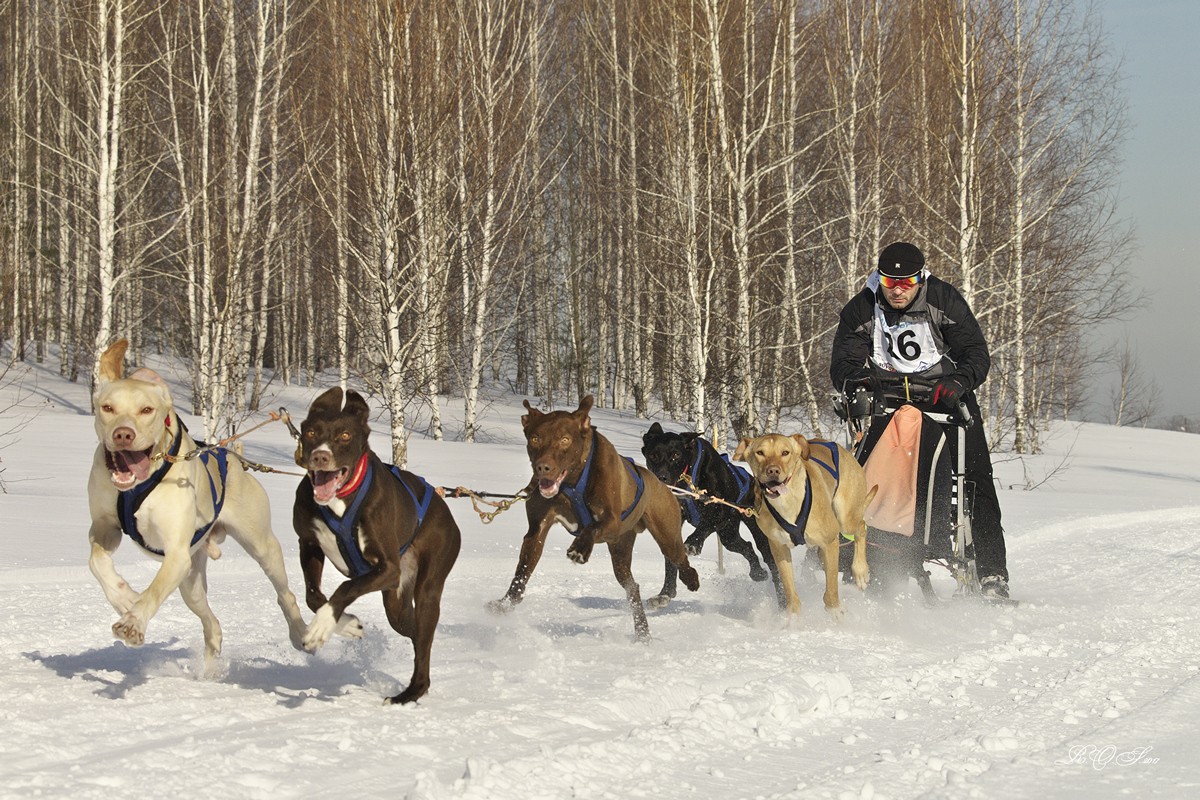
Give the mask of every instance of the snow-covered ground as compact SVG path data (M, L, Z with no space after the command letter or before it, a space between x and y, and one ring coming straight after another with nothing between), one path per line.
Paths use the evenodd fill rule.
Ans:
M201 627L175 595L151 622L145 647L130 649L110 638L116 616L87 569L85 481L95 443L85 389L37 367L20 379L24 398L12 409L13 371L0 395L0 476L8 492L0 495L0 674L7 698L0 706L0 797L151 798L155 797L620 798L1200 797L1200 440L1198 436L1085 424L1056 427L1042 457L997 459L1016 610L953 601L931 610L910 595L882 604L843 587L848 616L839 626L823 613L817 576L800 570L803 617L789 624L775 607L767 584L750 582L742 559L727 553L719 573L715 536L697 559L702 588L649 617L653 641L638 644L603 547L581 568L564 557L571 536L555 528L523 604L503 618L485 610L508 586L525 526L520 507L483 526L465 500L449 500L463 532L464 548L447 584L428 695L412 707L383 706L380 698L398 692L411 671L411 644L390 629L375 595L351 607L368 628L363 641L335 639L314 657L292 649L266 579L232 540L210 570L210 599L224 626L225 646L217 676L200 675ZM519 432L520 398L504 396L487 408L485 445L413 440L411 467L436 483L507 493L524 485L530 473ZM290 507L297 477L264 475L293 590L302 593ZM293 443L282 424L249 435L247 457L290 470ZM647 421L600 410L592 418L623 453L636 456ZM646 597L658 590L663 569L649 536L638 544L634 569ZM127 542L117 554L118 569L142 588L157 567ZM291 388L272 400L300 419L317 390Z

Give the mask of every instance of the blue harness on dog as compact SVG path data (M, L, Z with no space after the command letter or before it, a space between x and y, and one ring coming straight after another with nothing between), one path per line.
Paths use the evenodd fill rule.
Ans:
M340 551L352 577L359 577L372 570L372 565L367 562L354 534L361 505L368 494L373 482L373 467L370 459L364 454L365 472L344 515L340 517L324 505L319 506L324 522L334 534ZM401 469L393 465L385 465L413 500L417 510L417 522L409 539L400 549L398 555L402 555L411 545L428 509L435 490L423 477L414 475L425 489L420 500L401 477Z
M768 499L766 504L775 520L788 534L794 545L802 545L805 541L804 533L811 510L812 502L811 481L805 469L805 497L800 511L795 521L789 522L783 518ZM840 482L839 453L838 447L835 443L827 442L812 442L812 444L822 445L830 449L831 453L832 467L820 461L816 462L830 473L835 481L835 489Z
M596 438L593 434L593 441L581 475L579 479L573 487L565 484L560 485L560 490L570 501L579 522L579 530L593 524L595 519L586 503L586 492L590 476L590 469L595 454L596 444ZM625 520L639 503L644 490L644 482L631 459L623 457L625 465L635 482L637 487L635 497L631 505L622 512L620 519ZM577 535L577 531L572 531L572 535Z
M140 533L135 515L146 498L161 482L172 465L170 459L179 455L184 427L180 420L173 443L164 456L162 465L144 481L131 489L118 493L117 512L122 531L144 550L160 557L165 556L164 552L148 545ZM199 543L217 520L223 507L228 466L227 450L220 448L214 451L203 451L199 457L208 475L214 511L213 519L195 532L190 547ZM220 480L219 492L211 471L207 468L210 460L215 460Z
M749 472L745 469L734 464L726 453L721 453L720 456L725 466L732 473L738 488L738 495L734 502L738 506L747 505L753 481ZM701 507L694 497L680 496L686 520L694 527L699 527L701 515ZM696 443L696 459L684 476L693 482L699 470L704 451L703 446L703 440L697 438Z

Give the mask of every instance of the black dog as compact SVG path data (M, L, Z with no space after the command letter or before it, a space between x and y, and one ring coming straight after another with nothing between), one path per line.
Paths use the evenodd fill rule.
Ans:
M642 452L651 471L665 484L685 489L697 488L712 496L745 508L753 505L751 476L747 471L734 465L720 455L709 442L694 432L680 433L666 432L656 421L643 436ZM775 565L767 541L753 517L747 517L736 509L719 503L705 503L686 496L679 496L683 517L696 529L684 542L689 555L699 555L708 536L715 532L722 546L748 560L751 580L762 581L775 573ZM677 569L668 561L665 568L665 581L660 593L646 602L656 609L666 606L677 594ZM739 535L739 523L745 522L768 569L763 567L751 544Z
M308 608L317 613L304 635L303 646L313 652L335 633L361 638L362 628L355 617L344 609L364 594L380 590L389 624L414 644L414 671L406 689L388 702L405 703L416 700L428 691L431 647L440 614L440 601L446 579L457 558L461 542L459 530L443 498L419 476L384 464L369 448L368 405L358 393L334 387L315 399L302 426L296 462L309 473L297 488L292 521L299 539ZM325 558L350 579L342 583L327 600L320 587Z

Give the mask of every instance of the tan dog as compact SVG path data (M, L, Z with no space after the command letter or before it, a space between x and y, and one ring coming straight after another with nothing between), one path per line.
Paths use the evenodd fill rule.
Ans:
M591 426L589 414L594 398L585 396L576 411L542 412L524 401L528 414L521 416L533 473L526 505L529 529L523 541L516 571L505 597L489 604L493 611L504 612L521 602L527 583L541 556L548 531L557 521L577 537L566 553L573 562L586 564L595 544L608 544L615 576L625 590L639 640L650 637L639 588L632 575L631 566L636 533L648 530L666 559L678 568L679 578L691 592L700 586L697 572L689 563L681 533L681 509L672 492L649 470L621 457L612 444Z
M816 440L809 441L799 435L768 434L754 439L741 439L733 460L747 463L757 483L755 506L757 522L770 543L789 613L799 615L801 604L795 588L791 552L793 546L802 542L820 551L826 579L824 606L839 620L844 613L839 601L838 549L842 532L855 538L852 573L859 588L865 590L869 577L866 555L865 507L877 490L874 486L868 494L864 471L849 452L835 443Z
M268 499L261 485L244 471L237 457L181 458L196 448L173 409L170 391L157 373L144 369L123 378L123 359L128 343L123 338L110 346L100 358L100 380L94 397L95 427L99 440L87 486L91 516L89 566L120 618L111 628L115 636L129 646L143 645L147 625L170 593L178 589L186 605L200 618L204 633L206 664L211 665L221 651L222 630L207 600L206 559L220 557L218 546L228 533L257 561L270 580L286 620L292 644L301 649L305 627L295 597L289 589L280 545L271 530ZM116 572L111 555L127 534L143 549L163 564L145 591L138 593Z

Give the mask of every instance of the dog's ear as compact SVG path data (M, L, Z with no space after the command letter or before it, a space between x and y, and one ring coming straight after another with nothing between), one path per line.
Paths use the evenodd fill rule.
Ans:
M346 413L355 415L360 419L365 427L369 417L370 410L368 405L364 398L357 392L353 390L346 391L346 399L343 409Z
M751 439L746 438L741 438L732 458L732 460L740 462L745 462L745 457L749 448Z
M580 424L581 430L586 431L590 428L590 424L589 413L594 404L594 400L593 396L589 394L582 399L578 408L574 413L575 417L580 418Z
M316 398L310 405L310 414L314 415L325 414L332 414L340 412L344 402L342 389L338 386L325 391Z
M528 399L524 399L523 404L527 411L529 412L521 417L521 422L523 429L529 426L530 421L538 417L543 416L543 412L533 406L529 403Z
M164 406L169 407L173 405L172 397L168 386L165 381L158 373L153 370L143 367L135 371L127 377L131 380L136 380L152 384L160 395Z
M810 456L810 446L808 441L801 434L795 434L791 437L798 446L800 454L802 460L809 460Z
M694 443L700 437L701 433L692 431L694 432L684 432L679 434L682 440L686 443Z
M145 382L154 383L166 386L164 379L156 372L148 368L143 367L136 370L127 377L132 380L139 380Z
M645 454L647 450L664 432L660 424L656 422L642 435L642 452Z
M128 347L128 340L123 338L112 343L100 357L100 364L99 375L101 383L119 380L123 377L123 359Z

